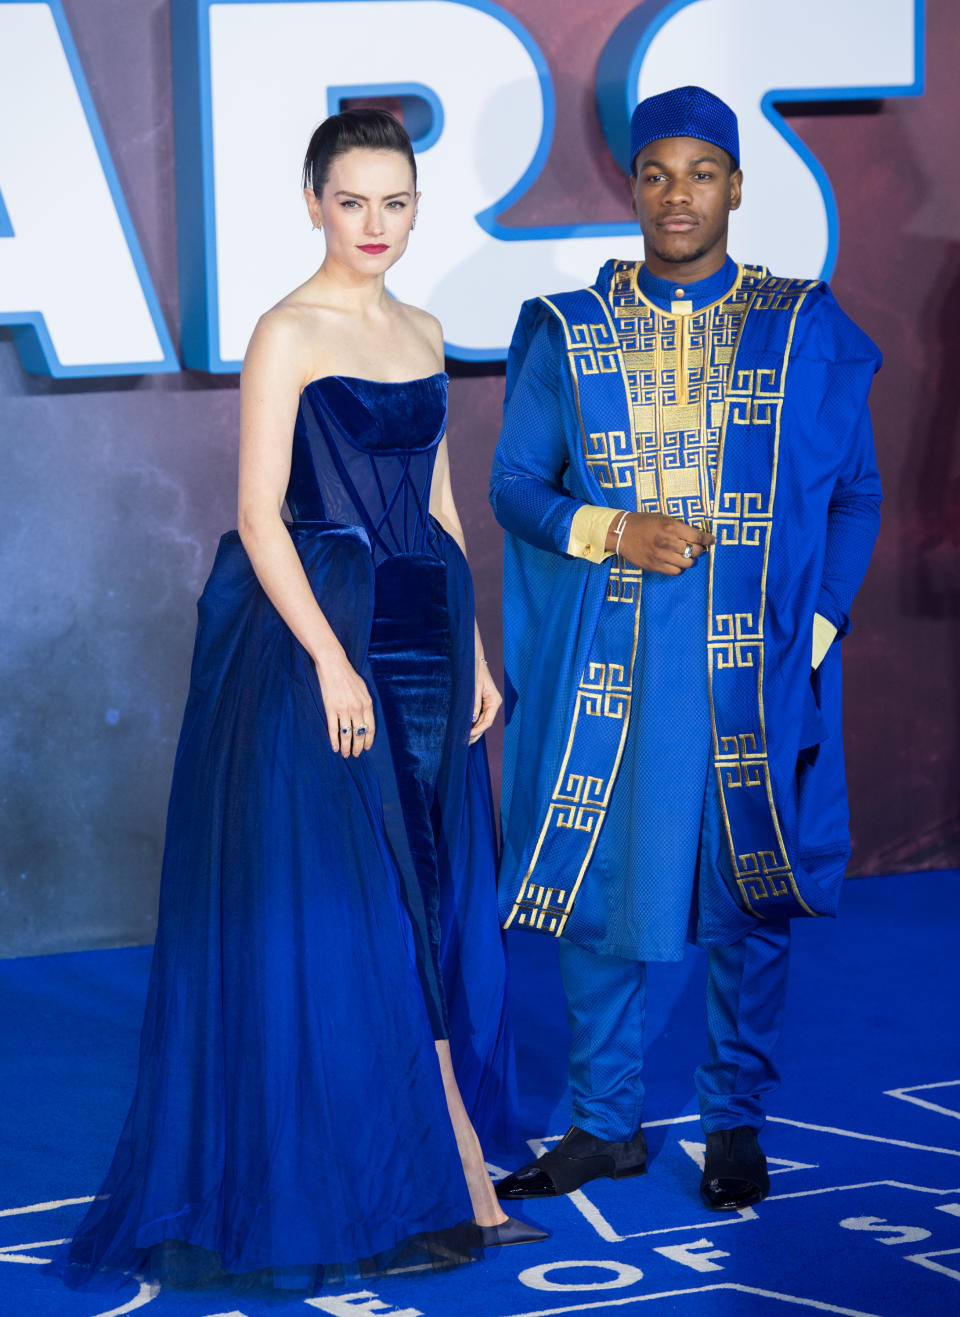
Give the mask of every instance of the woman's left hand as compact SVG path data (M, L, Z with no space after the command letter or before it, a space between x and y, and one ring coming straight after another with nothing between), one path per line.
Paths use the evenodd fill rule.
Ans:
M502 698L493 680L486 662L478 661L476 669L474 710L469 743L473 744L492 724L502 702Z

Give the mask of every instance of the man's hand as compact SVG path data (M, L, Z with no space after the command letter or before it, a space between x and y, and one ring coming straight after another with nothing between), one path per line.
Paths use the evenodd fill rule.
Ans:
M640 569L676 576L693 565L697 558L717 541L712 533L700 530L681 521L658 513L628 513L619 542L619 554ZM616 552L617 538L614 529L619 519L615 517L607 533L605 551Z

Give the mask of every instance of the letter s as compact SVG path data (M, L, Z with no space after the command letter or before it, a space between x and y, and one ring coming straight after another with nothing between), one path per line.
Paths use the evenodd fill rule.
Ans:
M891 1225L884 1218L872 1217L853 1217L844 1219L839 1222L840 1227L849 1230L877 1233L877 1242L888 1245L914 1243L930 1237L931 1231L921 1227Z

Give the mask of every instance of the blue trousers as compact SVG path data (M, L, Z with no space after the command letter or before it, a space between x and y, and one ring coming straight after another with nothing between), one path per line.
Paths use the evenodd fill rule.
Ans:
M710 1058L695 1072L702 1124L707 1132L747 1125L759 1130L764 1123L763 1096L779 1087L779 1077L770 1057L781 1031L786 995L790 925L761 926L733 946L711 948L708 953L707 1014ZM631 1139L640 1127L643 1107L643 1033L646 992L646 963L598 954L560 939L560 961L571 1033L569 1073L575 1124L599 1138L620 1141Z

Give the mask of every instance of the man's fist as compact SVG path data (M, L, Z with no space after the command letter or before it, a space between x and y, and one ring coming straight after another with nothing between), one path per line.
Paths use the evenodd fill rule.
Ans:
M658 513L628 513L619 542L619 554L640 569L676 576L688 568L715 543L715 536L708 532L700 530L681 521ZM606 535L605 551L616 552L618 538L614 531L620 519L615 516Z

